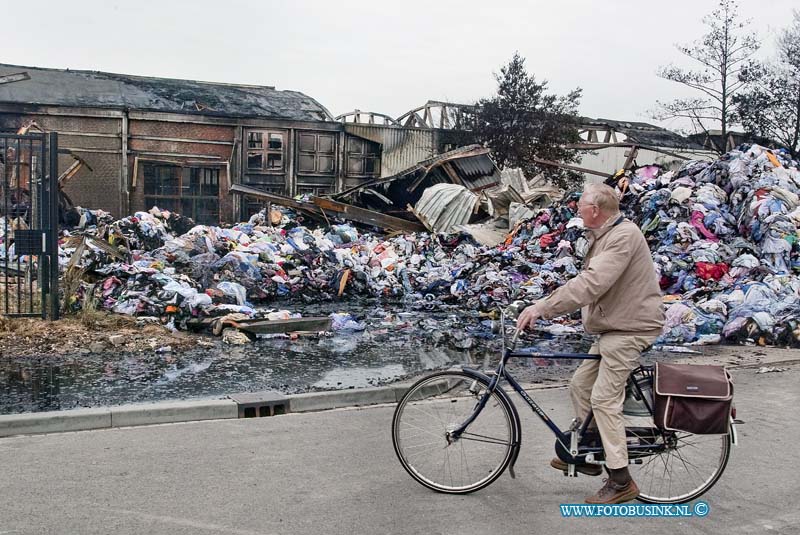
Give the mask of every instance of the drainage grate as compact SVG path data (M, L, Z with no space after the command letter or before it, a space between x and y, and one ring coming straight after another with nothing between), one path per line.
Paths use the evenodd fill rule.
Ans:
M238 404L238 418L249 418L264 417L284 414L289 411L289 399L280 393L273 391L266 391L264 392L235 394L229 397Z

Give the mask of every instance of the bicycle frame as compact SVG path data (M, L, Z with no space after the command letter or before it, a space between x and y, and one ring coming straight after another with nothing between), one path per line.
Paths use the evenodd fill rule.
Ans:
M499 365L491 375L491 380L487 390L479 401L475 411L465 422L450 434L454 439L458 439L465 430L477 417L485 406L491 394L496 390L500 380L505 379L509 384L548 427L567 450L570 450L570 434L561 430L556 423L551 420L543 410L506 369L507 362L512 358L543 358L555 360L575 359L586 360L599 360L600 356L582 353L547 353L528 351L513 351L509 349L505 349ZM587 417L581 428L582 435L591 418Z
M579 454L578 444L580 439L586 432L593 418L593 414L591 410L578 429L571 429L566 432L560 429L557 424L550 419L545 412L506 369L506 365L511 358L540 358L552 360L564 360L568 359L587 360L600 360L600 355L594 354L565 352L515 351L505 345L505 317L501 311L501 327L503 331L503 355L495 371L490 374L491 378L488 388L476 405L475 409L467 420L448 435L453 440L458 440L468 427L477 417L485 406L492 393L496 391L501 379L505 379L512 388L528 405L535 414L544 422L571 457L573 462L579 462L576 458ZM648 444L642 445L628 444L628 451L634 453L638 450L649 452L663 448L663 446ZM652 415L654 409L647 400L638 384L633 380L634 386ZM591 454L603 451L602 447L585 447L580 450L580 454ZM511 344L515 347L519 334L518 329Z

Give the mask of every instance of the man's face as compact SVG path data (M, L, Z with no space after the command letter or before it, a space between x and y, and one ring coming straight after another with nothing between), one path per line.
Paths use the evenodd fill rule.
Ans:
M604 223L606 218L602 215L597 205L592 203L586 196L582 196L577 204L578 210L578 214L582 219L586 228L593 229L599 228Z

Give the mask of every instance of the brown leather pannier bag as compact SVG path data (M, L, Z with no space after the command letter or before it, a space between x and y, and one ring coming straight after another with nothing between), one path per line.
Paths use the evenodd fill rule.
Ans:
M733 396L733 384L729 374L723 366L674 364L656 363L654 382L654 417L656 426L662 429L687 432L695 434L729 434L730 415Z

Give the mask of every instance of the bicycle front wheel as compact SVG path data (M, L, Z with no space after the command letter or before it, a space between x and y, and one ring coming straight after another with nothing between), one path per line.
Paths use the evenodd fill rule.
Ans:
M436 491L453 494L464 494L478 490L490 484L501 475L510 462L513 451L513 439L516 435L515 420L506 400L494 391L483 409L460 437L454 440L449 435L467 420L476 409L479 401L488 389L488 383L483 379L461 371L445 371L433 374L415 383L400 400L394 414L392 429L392 438L395 451L402 465L411 476L423 485Z

